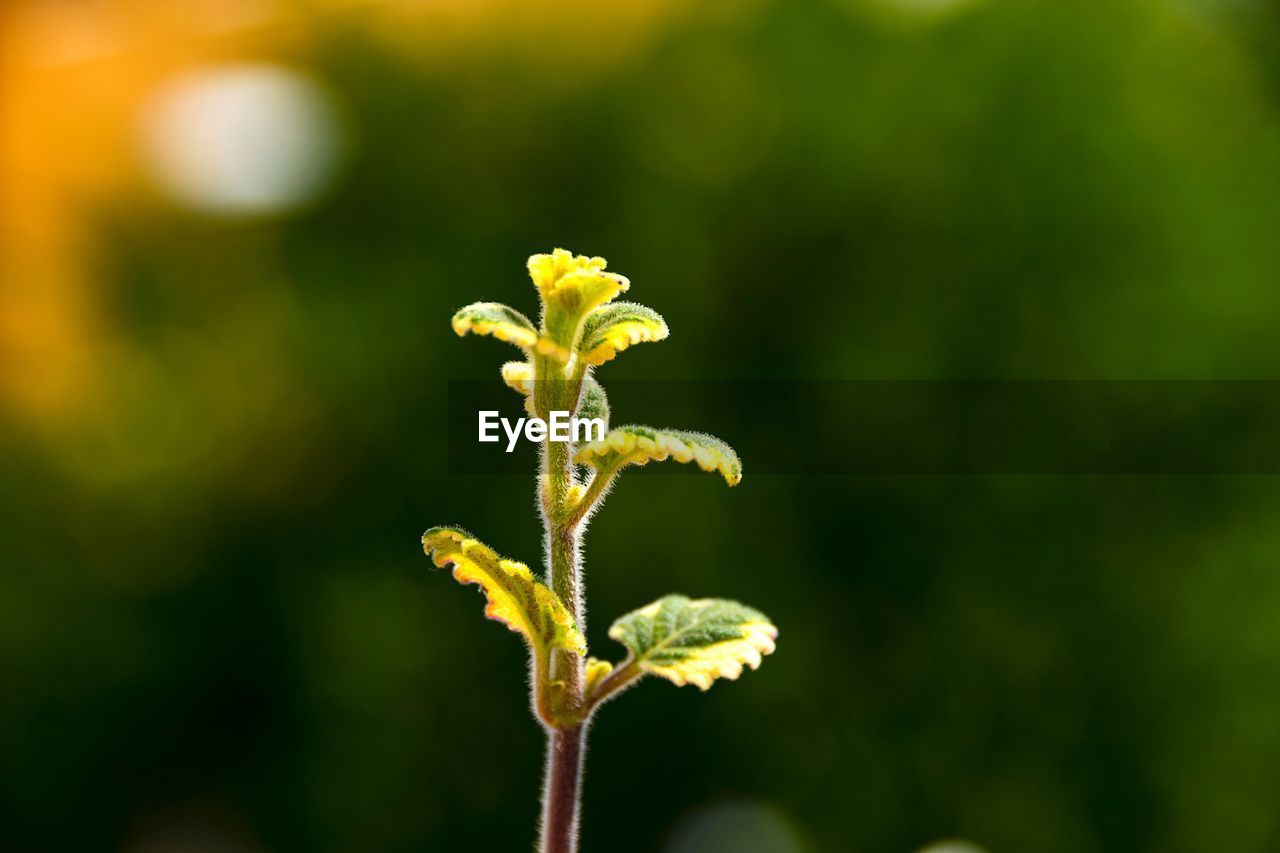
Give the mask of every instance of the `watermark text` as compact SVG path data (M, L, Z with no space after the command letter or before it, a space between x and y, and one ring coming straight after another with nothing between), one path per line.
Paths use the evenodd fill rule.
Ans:
M506 453L512 453L522 433L529 442L540 443L546 441L562 443L580 443L603 440L605 431L605 424L602 418L579 418L566 411L551 411L549 421L537 417L519 418L514 422L500 416L497 410L480 410L478 414L478 441L485 443L500 442L499 428L505 434L507 441Z

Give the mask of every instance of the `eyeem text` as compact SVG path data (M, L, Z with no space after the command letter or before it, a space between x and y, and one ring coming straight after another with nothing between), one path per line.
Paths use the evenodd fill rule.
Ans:
M521 434L529 441L537 443L548 441L566 443L579 443L604 440L605 424L602 418L580 418L572 415L567 411L551 411L549 421L537 417L517 419L513 424L510 420L500 417L497 410L480 410L478 414L478 441L491 443L500 441L499 426L507 438L506 452L512 452Z

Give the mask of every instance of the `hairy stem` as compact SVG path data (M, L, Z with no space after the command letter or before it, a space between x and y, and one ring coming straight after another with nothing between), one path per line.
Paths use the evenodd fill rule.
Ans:
M577 849L577 830L585 733L585 724L568 729L552 730L549 735L546 780L543 803L541 853L574 853Z
M565 523L563 517L568 498L568 493L573 481L567 444L548 442L544 454L544 523L552 589L572 615L579 630L585 634L585 613L579 557L579 545L576 527ZM551 677L561 683L568 704L574 709L580 704L582 692L581 658L569 650L557 650L553 656Z
M607 491L617 472L617 468L613 467L606 470L597 471L581 498L576 505L568 509L564 522L566 527L576 529L582 522L594 509Z
M548 684L535 684L535 689L551 696L551 720L547 721L548 755L543 796L541 853L575 853L585 728L579 721L583 698L582 660L576 653L559 648L552 654ZM540 494L550 585L573 617L579 631L586 632L577 525L566 520L574 477L569 447L567 443L546 442L541 456ZM582 379L581 367L568 376L545 360L539 364L540 375L557 377L543 385L537 408L576 412Z
M549 727L555 725L556 713L551 687L551 654L546 651L541 651L534 657L532 687L532 702L536 716L544 725Z

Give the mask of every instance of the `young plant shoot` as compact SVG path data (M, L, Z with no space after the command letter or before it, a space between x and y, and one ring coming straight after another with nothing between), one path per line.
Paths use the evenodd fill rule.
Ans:
M537 493L544 529L545 575L536 575L524 564L503 558L459 527L432 527L423 535L423 547L438 568L451 567L456 581L479 584L488 600L484 614L523 636L531 653L531 706L547 733L548 747L542 806L541 853L571 853L576 850L585 732L597 709L606 701L647 674L706 690L718 678L737 679L745 665L753 669L774 649L777 630L763 614L732 601L669 595L615 620L607 634L626 648L625 658L617 664L587 656L580 534L623 469L653 461L696 462L704 471L720 473L731 487L741 480L741 465L735 451L719 439L699 433L628 425L599 434L594 428L565 440L541 441ZM605 259L577 256L559 249L530 257L527 267L541 299L541 322L536 326L522 313L498 303L475 303L457 312L451 323L456 334L487 334L520 347L525 358L502 366L503 381L523 396L530 423L598 422L607 431L610 407L593 371L633 344L667 338L668 326L659 314L643 305L612 301L630 287L627 278L605 271ZM496 413L483 413L481 427L498 436Z

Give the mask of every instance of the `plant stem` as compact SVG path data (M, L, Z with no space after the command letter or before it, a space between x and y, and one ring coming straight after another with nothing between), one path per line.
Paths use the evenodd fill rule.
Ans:
M575 526L564 523L563 516L569 490L573 481L567 444L547 442L544 453L544 521L552 589L572 615L579 631L585 635L586 630L579 556L578 534ZM582 700L581 658L573 652L561 648L553 654L551 678L561 683L571 709L576 709Z
M548 754L543 796L542 837L541 853L575 853L577 846L577 832L585 726L577 722L569 727L547 726ZM552 443L544 456L548 510L545 518L553 589L573 615L581 631L585 625L578 554L578 541L575 527L556 520L565 504L564 498L572 481L567 451ZM556 711L560 720L575 717L583 701L583 682L580 656L567 650L557 650L552 658L553 670L551 676L560 689ZM557 485L562 473L563 488Z
M587 515L592 512L607 490L617 472L617 468L610 468L596 473L577 505L565 517L565 526L575 530Z
M591 696L586 697L587 706L584 710L587 719L593 714L598 706L628 687L643 676L643 672L632 657L628 656L627 660L608 675L597 687Z
M582 724L569 729L553 730L549 733L547 765L543 804L541 853L574 853L577 849L577 835L585 734L586 726Z
M563 648L552 652L549 672L535 676L534 692L543 694L543 701L534 700L547 730L548 752L543 797L541 853L576 853L585 725L580 719L584 689L581 656ZM578 630L585 634L586 629L577 525L566 520L570 492L575 481L568 443L545 442L541 456L540 497L550 586L572 615ZM547 379L534 387L535 407L541 417L547 418L550 410L577 411L585 365L579 365L568 374L550 359L539 356L536 361L538 375ZM545 703L549 714L542 713Z
M546 727L555 726L556 712L551 686L551 654L547 651L541 651L534 657L533 675L531 688L532 694L532 703L535 715Z

